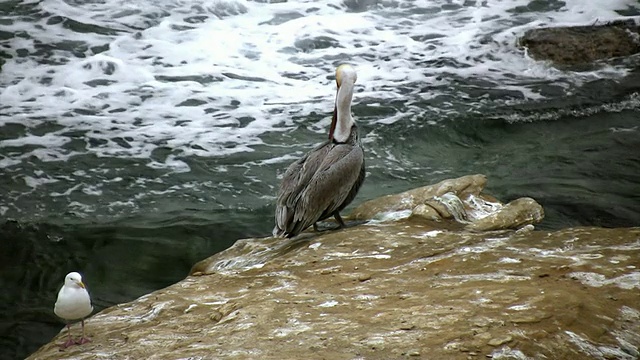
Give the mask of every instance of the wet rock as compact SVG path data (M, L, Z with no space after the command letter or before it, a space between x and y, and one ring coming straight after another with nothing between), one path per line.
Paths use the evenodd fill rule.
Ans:
M466 230L473 231L485 231L507 229L519 229L523 232L532 230L531 226L541 221L544 217L544 210L533 198L521 198L504 205L494 198L482 193L487 181L485 175L470 175L454 179L449 179L434 185L422 187L398 194L391 195L365 202L356 208L350 216L357 220L385 217L386 214L412 209L410 213L410 218L416 220L422 219L433 222L440 222L448 220L464 225ZM395 217L387 217L393 221Z
M425 205L429 207L434 210L439 216L439 220L456 218L457 214L457 218L465 221L467 217L463 208L462 210L463 205L457 196L448 196L448 198L455 198L459 201L446 201L443 197L452 192L445 194L441 197L439 196L435 198L431 199L425 201ZM421 204L412 211L412 215L416 216L418 213L416 208L421 207Z
M191 81L200 83L202 85L206 85L215 82L219 82L224 80L223 77L207 74L205 75L198 75L176 76L171 76L161 75L155 76L156 80L164 82L176 82Z
M626 229L579 228L552 232L531 231L523 235L484 233L442 232L418 245L430 228L397 222L378 226L362 226L291 240L267 238L242 240L228 250L203 261L198 269L218 269L208 274L200 270L178 283L128 303L106 309L87 320L86 329L93 342L69 348L62 355L57 346L67 334L63 332L33 355L30 359L57 359L61 356L77 359L92 359L102 355L112 358L309 358L309 349L327 358L395 358L394 349L407 349L405 355L451 358L472 351L483 357L505 349L504 344L530 358L599 358L604 353L616 355L619 359L633 359L632 352L640 346L640 308L636 299L639 290L637 260L640 256L640 228ZM596 286L585 279L562 275L578 270L582 273L596 273L609 280ZM360 268L375 276L366 281L358 281ZM536 269L544 269L548 276L535 276ZM251 260L237 262L239 255ZM331 270L325 275L318 275L322 269ZM628 281L635 276L636 281L631 287ZM218 267L226 259L227 268ZM519 262L505 261L519 257Z
M304 15L298 12L285 12L281 13L278 13L274 14L274 17L268 21L263 22L258 25L280 25L289 21L297 19L303 17ZM271 3L275 3L277 1L271 1ZM287 2L285 1L279 1L282 2Z
M265 82L268 80L260 77L244 76L233 73L228 72L224 72L221 74L231 79L246 81L251 82Z
M365 220L370 219L381 213L414 209L416 206L424 204L436 197L440 197L450 192L456 194L459 198L463 199L471 195L479 195L484 188L487 181L486 176L478 174L465 176L455 179L448 179L433 185L426 186L414 189L398 194L388 195L365 202L352 211L350 217L357 220Z
M420 356L420 351L418 350L411 350L407 352L407 355L410 356L415 357Z
M345 0L343 3L346 7L348 11L353 12L362 12L387 6L397 6L397 2L395 5L392 1L370 0Z
M524 314L516 314L510 317L509 321L516 324L531 323L536 323L541 321L550 317L551 316L543 312L539 312L531 311L533 312L528 312Z
M488 341L488 345L493 346L499 346L509 342L513 340L513 339L511 336L507 335L499 337L495 338L493 338Z
M303 38L295 41L294 46L298 49L303 52L311 52L317 49L321 49L341 47L337 40L327 36L319 36L311 38Z
M540 222L544 216L543 208L534 200L530 198L520 198L509 203L497 211L466 226L466 230L479 231L484 231L504 229L519 229L532 224Z
M443 214L437 210L434 206L425 204L420 204L414 208L412 212L412 216L423 218L428 220L437 221L443 219Z
M483 358L637 358L640 341L640 308L638 304L640 243L640 228L619 229L575 228L552 232L531 230L524 232L451 230L411 218L350 227L341 230L302 234L294 239L239 239L233 246L196 264L187 279L129 302L103 310L86 321L86 330L93 342L59 351L58 344L65 340L66 330L32 355L29 359L72 359L257 358L273 359L324 358L329 359L423 357L442 359L476 356ZM358 209L363 217L388 209L412 209L434 197L452 192L464 199L479 196L486 179L479 174L377 199Z
M596 61L621 57L626 57L640 52L640 26L634 20L630 19L601 24L581 26L542 28L528 30L518 41L518 45L527 49L529 54L536 60L551 60L555 65L570 66L578 66L592 63Z
M211 13L220 18L240 15L248 12L248 8L243 3L239 2L226 2L216 2L209 6L208 6L206 10Z

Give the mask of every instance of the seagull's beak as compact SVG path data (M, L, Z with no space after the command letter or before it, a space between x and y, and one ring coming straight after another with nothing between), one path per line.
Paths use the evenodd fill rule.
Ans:
M84 289L85 288L85 284L81 281L77 281L76 283L79 284L77 285Z

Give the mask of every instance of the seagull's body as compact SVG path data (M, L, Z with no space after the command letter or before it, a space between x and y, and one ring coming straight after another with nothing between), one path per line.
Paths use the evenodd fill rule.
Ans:
M61 318L67 323L68 335L68 340L61 346L65 348L77 343L72 340L70 329L70 323L75 320L81 320L82 324L82 336L77 344L83 344L90 341L85 335L84 330L84 318L91 314L93 308L89 294L83 282L80 274L76 272L70 272L65 278L65 282L58 294L57 300L54 307L54 313Z
M348 65L340 65L336 71L336 81L338 88L332 121L328 140L318 146L289 166L283 178L278 195L273 236L292 238L312 225L316 228L316 223L333 215L341 227L345 224L339 213L354 199L365 178L364 150L359 139L357 126L351 115L351 104L355 82L357 77L355 69Z

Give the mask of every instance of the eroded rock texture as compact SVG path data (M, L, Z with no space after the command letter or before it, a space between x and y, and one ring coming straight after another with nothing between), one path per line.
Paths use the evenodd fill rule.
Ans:
M29 358L34 359L217 359L384 359L407 358L442 359L530 358L537 359L637 359L640 352L640 228L623 229L577 228L553 232L509 230L480 231L468 228L474 221L464 220L460 227L445 226L451 219L428 219L416 214L399 220L368 223L340 230L304 234L293 240L267 238L239 240L234 246L195 265L190 275L180 282L127 303L108 308L87 320L86 329L93 342L59 351L58 344L65 340L65 331ZM397 197L403 206L386 199L370 203L379 210L360 208L356 214L375 214L392 210L413 212L431 198L424 187ZM451 182L431 186L440 196L451 192L468 200L470 195L479 196L485 180L483 176L461 177L468 186L456 188ZM539 204L525 199L516 204L496 207L511 215L536 210Z

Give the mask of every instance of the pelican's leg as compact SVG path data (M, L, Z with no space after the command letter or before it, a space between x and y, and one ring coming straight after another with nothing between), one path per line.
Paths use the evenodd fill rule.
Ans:
M68 336L68 340L59 346L63 349L75 344L71 336L70 328L70 324L67 323L66 327L67 327Z
M342 228L346 226L343 220L338 212L335 212L334 215L334 217L339 224L339 227L337 228Z
M313 228L315 232L319 232L319 230L317 224L318 223L313 223Z
M84 322L84 318L82 321L82 336L78 342L76 343L82 345L83 344L87 343L91 341L89 338L85 337Z

